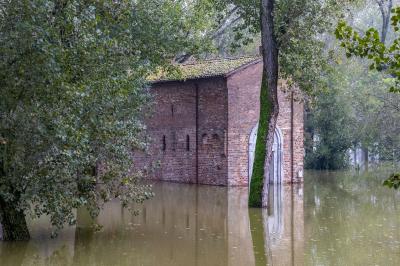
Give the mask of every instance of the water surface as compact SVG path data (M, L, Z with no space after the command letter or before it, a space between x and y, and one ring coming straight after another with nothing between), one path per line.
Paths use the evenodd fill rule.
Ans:
M29 223L33 240L23 243L10 243L0 242L0 265L136 265L140 266L221 265L362 265L400 265L400 193L379 186L382 178L376 178L374 174L362 175L351 173L332 173L308 172L305 179L305 184L292 187L280 186L271 187L270 209L264 210L247 208L247 189L160 183L154 184L155 198L138 207L141 213L137 216L133 216L115 201L107 205L96 222L104 226L97 233L93 229L93 223L88 217L84 210L77 211L78 221L77 226L67 228L55 239L50 239L50 229L45 218Z

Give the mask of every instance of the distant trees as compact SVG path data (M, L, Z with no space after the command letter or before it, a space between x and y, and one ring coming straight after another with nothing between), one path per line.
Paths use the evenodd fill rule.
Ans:
M322 144L326 129L320 122L315 120L315 114L320 114L323 121L348 121L348 123L329 130L329 135L333 138L337 138L338 148L345 142L348 149L362 149L365 158L369 155L378 155L380 160L394 160L400 156L400 141L399 137L400 123L400 95L388 92L396 90L396 80L394 76L388 73L389 66L373 59L373 51L381 53L376 49L365 39L360 43L363 47L357 45L359 39L352 41L345 38L340 42L327 38L327 47L332 48L329 69L326 73L327 88L332 92L318 93L310 106L308 116L306 166L312 168L332 169L345 167L349 159L346 150L340 149L340 152L336 147ZM349 36L349 31L344 29L348 26L354 32L369 28L369 36L374 40L383 45L385 41L391 43L396 37L392 30L383 26L380 32L370 27L380 27L383 23L387 23L387 19L390 15L391 0L371 0L366 2L365 6L359 6L349 10L346 21L353 26L350 27L342 21L336 29L336 35ZM321 100L326 103L331 102L332 106L338 105L343 107L337 109L342 115L341 117L327 111L327 107L319 104ZM333 161L329 164L320 164L319 159L321 154L329 155ZM363 53L370 53L365 59L355 57L349 58L355 51ZM340 44L350 49L340 49ZM318 136L313 141L311 136ZM372 66L370 62L368 58L372 59Z
M380 38L378 29L372 28L368 29L364 34L361 34L343 21L339 23L335 32L336 36L341 42L341 46L345 49L347 57L355 56L363 58L367 58L370 63L369 68L387 74L392 81L389 91L396 94L400 93L400 37L397 35L400 30L400 6L391 10L392 0L380 1L377 0L382 14L383 24ZM387 26L390 16L389 10L392 12L391 23L393 30L396 34L393 40L390 44L386 44L386 38ZM397 189L399 186L399 174L393 174L390 178L385 181L384 185ZM398 145L400 131L400 127L396 119L394 128L395 136L390 140ZM387 106L383 111L385 112L394 110L394 115L399 114L399 102L396 100L392 106ZM393 120L384 119L388 127L393 126ZM398 159L394 154L398 154L398 148L393 148L393 160ZM386 1L390 9L385 12L383 8Z
M305 167L315 169L340 169L348 166L348 159L347 152L352 147L351 136L351 129L352 123L351 119L349 102L343 99L344 95L339 92L337 87L332 86L326 90L321 91L316 93L314 97L313 108L309 111L306 123L307 140L306 147Z
M351 150L361 149L370 152L370 155L378 155L380 160L394 160L400 156L400 140L399 136L400 122L400 95L389 92L389 88L393 83L378 72L368 70L368 65L362 60L355 58L347 59L339 56L337 63L333 64L332 68L327 77L329 81L327 89L316 93L309 105L306 122L306 167L316 169L336 169L348 167L352 155L347 152ZM329 158L328 162L324 163Z
M155 0L122 1L104 0L30 0L26 1L1 1L0 6L0 206L0 219L4 240L22 240L30 238L24 216L29 215L35 216L48 215L56 231L66 224L75 224L73 209L85 206L93 217L97 217L102 204L116 197L126 206L131 202L141 202L151 196L149 187L139 184L140 171L131 166L131 149L143 149L146 145L143 120L150 100L145 78L158 67L169 67L172 58L181 50L197 53L208 44L201 33L205 24L192 24L197 13L188 12L185 1Z

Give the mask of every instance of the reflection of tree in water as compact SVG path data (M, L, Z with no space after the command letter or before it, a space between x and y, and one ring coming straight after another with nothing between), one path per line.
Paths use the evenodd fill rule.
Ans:
M99 232L95 232L93 222L86 211L82 209L77 211L77 226L66 232L61 232L59 238L51 240L47 238L35 237L25 250L21 248L17 250L5 249L0 243L0 265L3 265L2 257L7 254L9 265L70 265L76 266L107 265L161 265L165 266L194 265L220 266L265 265L291 265L293 259L298 266L303 261L296 256L304 253L298 246L298 231L302 226L302 209L295 204L303 204L296 193L294 200L295 206L291 208L290 190L282 188L279 198L274 199L273 210L247 209L247 188L231 188L169 184L161 184L154 187L156 197L142 205L135 207L140 211L140 215L134 216L115 201L107 204L96 222L104 226ZM294 222L294 238L291 234L290 224L291 218ZM9 250L13 258L7 253ZM291 217L293 209L295 214Z
M70 265L71 260L70 259L71 256L69 248L67 245L63 245L59 248L55 250L48 256L43 256L41 250L36 247L32 242L24 241L22 242L10 242L0 243L0 265L9 266L26 266L49 265Z
M302 185L286 186L279 184L270 185L270 204L268 208L264 210L256 209L250 209L249 214L251 229L251 234L253 243L256 265L304 265L304 231L303 198Z
M309 264L332 265L341 265L345 263L349 265L398 265L399 260L391 251L400 245L395 242L399 239L398 230L400 224L399 213L397 209L397 203L400 198L400 193L396 193L380 185L385 176L383 171L360 174L342 171L344 172L331 172L324 173L318 172L310 173L305 192L306 198L305 204L306 227L308 238L307 255L306 259Z
M251 208L249 211L249 215L251 235L253 243L253 247L255 260L255 266L261 266L267 265L267 254L265 251L266 245L267 243L265 239L265 231L263 215L263 210L259 209Z
M28 242L22 241L24 242L0 242L0 265L13 265L18 266L23 265L25 256L26 256L28 246Z
M69 265L71 255L69 251L69 248L65 245L62 246L62 247L54 251L50 257L46 258L45 263L45 265ZM37 264L31 264L34 265L39 265Z

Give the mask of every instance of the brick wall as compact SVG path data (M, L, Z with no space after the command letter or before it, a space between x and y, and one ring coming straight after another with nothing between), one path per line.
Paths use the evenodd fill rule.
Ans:
M227 113L228 111L226 81L222 78L212 78L195 82L199 89L198 136L198 173L199 183L204 184L227 185L227 154L226 149L227 143L226 139L227 131Z
M134 166L138 168L151 167L151 163L159 163L159 166L148 176L153 179L181 182L196 183L196 166L195 153L196 149L195 145L196 133L196 114L195 101L196 93L193 84L179 82L173 83L156 84L151 88L154 99L154 111L151 117L146 123L148 128L147 132L150 139L149 149L147 154L138 151L134 151ZM189 151L187 148L187 136L189 139Z
M280 90L278 90L279 112L277 126L281 130L283 137L283 176L282 180L284 183L288 183L292 182L292 170L291 166L293 161L293 182L303 182L302 178L298 178L299 172L303 170L304 150L303 140L304 136L303 121L303 104L300 100L299 95L297 91L292 92L285 89L287 86L285 82L279 81ZM292 118L293 120L293 158L292 157L291 146L292 134L291 130L292 126ZM292 95L293 97L293 119L292 116Z
M249 137L253 127L257 124L259 116L259 100L261 83L262 65L263 64L259 63L243 69L235 73L227 78L228 96L228 157L228 176L229 174L228 184L232 186L246 186L248 183L248 167Z
M228 174L228 184L234 186L244 186L248 185L249 176L248 172L249 162L249 139L251 131L257 124L259 116L259 98L261 85L262 67L262 61L242 69L229 76L227 81L228 93ZM283 165L282 180L285 184L291 182L292 163L291 142L291 118L291 92L285 92L281 88L285 86L285 83L280 81L278 93L279 107L279 113L277 122L277 126L282 132ZM294 101L293 104L294 115L293 120L293 135L294 143L293 151L294 177L293 181L297 181L302 182L301 178L297 178L299 171L302 171L303 167L304 148L303 147L303 104L299 101Z
M227 114L226 84L223 78L212 78L200 80L181 82L167 82L154 84L151 90L154 97L154 114L146 121L148 135L150 139L149 150L145 153L134 151L133 162L137 169L151 168L152 163L159 163L157 168L149 174L149 178L157 180L218 185L227 185L227 167L226 148ZM198 156L196 158L196 120L197 124Z

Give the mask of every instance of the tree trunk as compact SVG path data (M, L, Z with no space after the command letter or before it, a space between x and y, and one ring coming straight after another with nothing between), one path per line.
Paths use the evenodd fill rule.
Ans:
M393 5L393 1L391 0L387 0L387 7L385 4L386 1L384 0L376 0L380 10L382 18L382 23L381 38L381 42L385 44L388 30L389 29L391 14L392 7Z
M1 240L8 241L20 241L29 240L30 236L25 218L25 215L23 211L17 210L15 204L4 201L0 196L0 220L2 232L1 233Z
M369 152L368 147L364 147L363 149L364 157L364 165L365 171L368 171L369 163Z
M273 142L279 108L277 95L278 75L278 49L274 32L274 22L273 18L274 0L261 0L261 33L263 60L264 69L263 70L263 77L260 96L260 115L253 170L250 187L249 202L249 207L267 207L268 203L268 194L269 184L268 171L270 168Z

